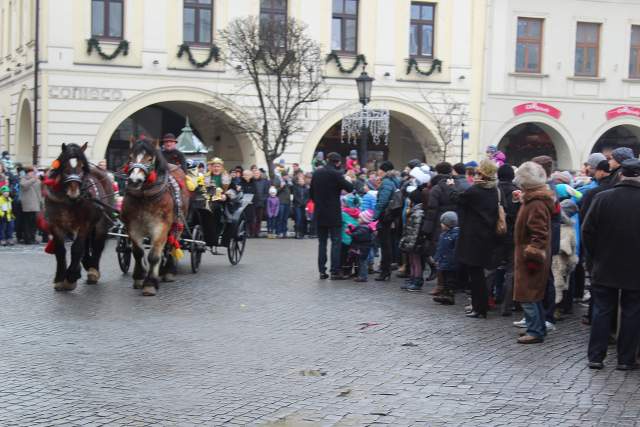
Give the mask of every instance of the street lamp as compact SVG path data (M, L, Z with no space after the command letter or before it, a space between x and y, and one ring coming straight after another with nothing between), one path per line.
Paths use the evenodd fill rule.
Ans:
M359 159L361 167L366 167L368 159L368 141L369 137L368 132L368 128L369 124L367 119L366 108L371 99L372 83L373 85L374 78L370 77L366 72L366 64L365 62L361 75L355 79L356 81L359 98L359 100L362 105L362 117L360 141L360 150Z

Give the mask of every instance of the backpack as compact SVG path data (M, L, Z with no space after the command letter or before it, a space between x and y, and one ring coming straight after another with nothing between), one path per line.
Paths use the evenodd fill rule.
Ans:
M385 209L383 216L383 221L389 223L393 221L401 216L404 205L404 196L402 192L394 181L395 190L389 200L389 202Z

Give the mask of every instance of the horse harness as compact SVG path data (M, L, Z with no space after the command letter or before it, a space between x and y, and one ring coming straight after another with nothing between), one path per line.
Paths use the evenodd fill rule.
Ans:
M172 191L170 193L174 202L174 213L176 218L182 220L183 216L182 207L182 198L181 189L179 184L168 170L163 176L162 180L151 185L145 188L135 189L128 187L126 189L126 194L138 199L148 199L152 201L158 198L170 187ZM139 163L131 163L129 166L129 171L135 168L139 168L144 171L146 176L149 176L150 165Z

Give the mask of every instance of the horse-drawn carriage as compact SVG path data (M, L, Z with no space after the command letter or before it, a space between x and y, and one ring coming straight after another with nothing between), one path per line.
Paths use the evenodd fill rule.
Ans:
M248 205L252 203L253 195L237 193L223 201L214 201L207 206L195 204L190 212L179 242L181 248L189 253L191 271L196 274L199 269L203 253L208 252L218 255L218 248L222 247L226 248L229 261L232 265L238 265L243 255L247 239L245 210ZM127 273L131 267L132 247L125 225L118 220L109 234L117 239L116 251L119 267L123 273Z

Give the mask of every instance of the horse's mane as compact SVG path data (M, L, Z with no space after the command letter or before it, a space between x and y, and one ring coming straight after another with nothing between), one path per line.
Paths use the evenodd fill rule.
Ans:
M63 172L63 167L69 160L73 158L77 158L82 164L83 174L90 174L90 165L87 159L81 146L74 143L68 144L63 144L61 152L57 159L60 165L60 167L51 170L50 176L55 177Z
M169 166L161 151L156 147L152 141L146 138L140 138L133 146L131 152L135 155L143 151L148 153L153 154L156 160L155 169L157 174L161 176L168 172Z

